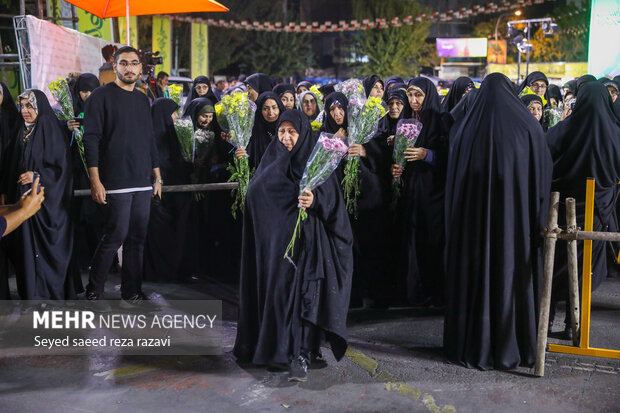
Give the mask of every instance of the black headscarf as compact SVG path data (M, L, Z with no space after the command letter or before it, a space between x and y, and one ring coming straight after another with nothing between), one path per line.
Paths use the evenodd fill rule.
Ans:
M404 78L402 78L398 76L391 76L385 80L385 90L387 91L392 83L405 83L403 79Z
M89 73L82 73L77 79L72 89L72 96L74 112L74 115L77 116L84 111L84 103L81 98L79 92L93 91L100 86L98 77L93 74Z
M550 84L547 89L547 94L550 100L551 98L556 99L558 106L562 101L563 103L563 99L562 94L560 89L557 85L553 84Z
M273 82L271 78L266 75L262 73L254 73L247 78L244 82L245 84L250 86L253 89L260 95L273 89Z
M610 86L616 89L616 91L619 91L620 89L619 85L614 81L608 78L604 77L603 77L598 80L606 87Z
M287 92L292 93L294 97L295 95L295 88L293 85L289 84L278 84L273 88L273 92L279 97L281 98L283 94Z
M279 109L279 115L286 111L280 99L274 92L269 91L260 94L256 102L256 106L255 119L250 140L247 149L251 167L257 168L259 165L267 147L275 139L277 139L277 130L276 126L279 121L267 122L262 115L262 109L268 99L273 99L276 103Z
M540 96L533 94L527 94L523 96L519 99L522 101L526 108L529 108L529 106L532 102L536 102L540 103L541 107L544 107L542 99ZM541 119L539 121L542 127L543 122L543 118L541 115Z
M467 90L474 88L474 84L472 80L468 77L458 77L454 82L448 93L445 97L442 103L442 107L443 111L450 112L460 101Z
M403 108L398 118L393 120L388 113L382 118L379 120L378 129L378 134L390 136L395 134L398 121L401 119L406 119L411 118L412 112L406 92L407 85L403 83L395 83L393 87L385 93L385 100L387 104L393 99L397 99L403 103Z
M302 93L303 92L299 92L299 88L302 86L306 87L309 91L313 84L313 83L309 81L302 81L298 83L296 87L296 90L298 94Z
M181 184L186 183L190 169L182 157L181 150L175 131L173 122L171 115L178 109L178 105L171 99L167 98L157 98L154 102L151 108L154 135L159 155L159 161L162 177L169 185Z
M190 116L192 120L195 130L197 127L198 118L202 110L205 106L209 107L209 112L214 112L214 105L213 101L207 98L202 97L200 98L194 99L184 112L182 116ZM220 132L219 124L217 124L217 120L214 114L214 117L209 126L213 125L213 130Z
M574 108L570 116L548 131L547 139L554 162L553 183L552 190L560 192L561 198L574 197L576 201L577 223L584 223L586 178L592 177L596 180L595 197L595 209L593 225L594 231L617 231L614 206L616 196L618 189L617 184L620 177L620 119L615 115L612 101L607 88L598 81L588 81L579 87ZM593 243L592 270L592 288L595 289L607 277L607 265L604 242L595 242ZM563 261L556 258L556 267L553 291L557 299L563 299L562 293L567 294L567 274L565 248L555 252L564 255ZM562 225L564 215L561 204L559 216ZM578 249L582 254L582 245Z
M578 80L574 79L566 82L562 87L563 88L567 88L573 94L577 93L576 92L577 86L577 81Z
M365 90L365 94L368 98L373 88L377 82L381 83L385 88L385 84L384 82L379 76L375 75L371 75L371 76L364 78L362 82Z
M440 100L435 86L431 80L425 77L415 77L408 82L408 87L415 86L421 89L425 93L425 98L417 117L422 123L423 127L419 137L416 143L416 146L428 148L433 145L433 141L441 135L441 119L440 121L441 107Z
M284 259L283 255L297 221L299 185L307 161L315 145L309 121L302 111L286 110L278 122L290 121L299 133L298 141L290 152L277 138L271 142L259 167L249 184L244 215L239 318L234 354L238 359L264 365L289 364L292 357L298 355L302 348L310 352L318 351L318 343L309 343L301 332L315 331L328 341L336 359L342 358L346 349L346 317L349 301L353 260L351 227L335 174L313 191L315 197L313 205L307 210L309 216L301 225L301 236L296 242L293 258L295 265Z
M210 80L207 76L201 75L193 80L191 91L190 95L187 98L184 104L184 112L186 111L192 101L200 97L208 98L213 102L218 102L219 100L215 95L212 90L210 84ZM195 89L198 84L205 84L208 86L208 90L205 95L199 96Z
M576 80L576 85L575 89L574 94L577 95L580 89L584 84L597 81L597 80L594 76L590 74L587 74L580 77Z
M295 90L295 86L290 84L281 84L274 86L273 91L280 99L281 99L284 94L286 93L290 93L293 97L294 103L294 107L298 105L296 105L296 100L297 98Z
M518 91L518 95L519 94L524 90L526 86L530 86L536 81L537 81L541 80L545 82L548 87L549 83L547 76L543 73L539 71L535 71L528 74L528 75L524 80L519 87ZM546 99L546 94L545 97Z
M319 131L335 134L341 127L346 130L348 127L348 115L347 117L348 100L344 94L340 92L333 92L326 97L324 108L324 113L323 124ZM336 102L342 107L345 113L344 116L344 123L340 126L338 125L331 115L330 110L331 106Z
M323 97L326 97L335 91L334 85L332 84L328 84L319 87L319 91L320 91Z
M446 313L444 329L444 347L449 361L472 368L487 369L511 369L523 365L532 365L536 357L537 327L540 282L542 278L542 243L539 233L546 223L551 174L551 161L542 129L518 98L508 78L499 73L492 73L484 79L471 109L459 124L451 142L446 187Z

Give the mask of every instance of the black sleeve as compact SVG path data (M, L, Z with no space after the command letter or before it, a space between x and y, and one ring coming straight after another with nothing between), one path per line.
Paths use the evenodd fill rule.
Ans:
M103 134L104 118L104 101L103 96L97 95L95 96L91 96L85 101L84 116L84 136L83 138L86 162L88 167L99 167L99 144Z

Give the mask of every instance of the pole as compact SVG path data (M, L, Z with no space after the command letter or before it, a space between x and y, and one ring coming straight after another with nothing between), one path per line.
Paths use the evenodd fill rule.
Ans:
M526 74L525 76L527 77L529 73L530 49L531 50L530 42L531 26L529 21L528 23L528 34L526 58Z
M129 0L126 0L126 26L126 43L129 47L130 45L130 24L129 20L130 16Z
M517 85L521 84L520 83L520 72L521 56L521 52L517 46L518 52L518 59L517 76Z
M547 226L545 229L545 243L544 268L538 327L537 347L535 369L535 375L539 377L544 377L545 356L547 341L548 328L551 299L551 293L555 252L555 247L557 239L557 234L560 230L557 225L559 202L559 193L554 191L551 195L551 201L549 207L549 216Z
M567 242L569 285L569 296L570 308L566 309L567 313L570 311L573 346L579 346L579 314L579 298L578 275L578 261L577 240L572 240ZM566 220L568 227L568 232L573 233L577 231L576 210L575 198L566 198Z
M25 0L20 0L20 15L25 15Z

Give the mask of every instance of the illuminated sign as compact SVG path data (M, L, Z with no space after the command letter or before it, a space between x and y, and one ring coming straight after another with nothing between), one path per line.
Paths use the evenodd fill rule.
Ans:
M487 38L437 38L437 49L439 58L456 57L487 57Z

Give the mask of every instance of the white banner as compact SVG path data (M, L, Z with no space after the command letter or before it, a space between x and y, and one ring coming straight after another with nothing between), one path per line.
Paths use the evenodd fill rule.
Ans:
M51 102L55 102L48 89L49 83L56 80L60 77L66 77L70 72L91 73L98 77L99 73L98 68L104 63L101 51L103 47L112 42L83 34L77 31L42 20L38 19L33 16L27 16L27 24L31 56L31 82L32 88L40 89L46 93Z

